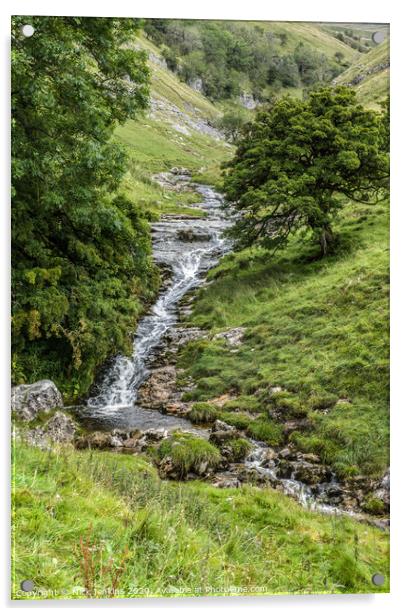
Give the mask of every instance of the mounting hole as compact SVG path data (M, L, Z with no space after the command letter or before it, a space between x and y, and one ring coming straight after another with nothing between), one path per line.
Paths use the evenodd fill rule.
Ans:
M382 586L384 583L384 575L383 575L379 573L375 573L372 577L372 583L377 586Z
M26 37L32 37L35 31L34 27L30 24L26 24L21 27L21 30L22 34Z
M29 592L33 591L34 587L34 584L32 580L25 580L20 583L21 590L22 590L25 592Z
M372 36L372 39L374 43L379 44L383 42L385 38L385 36L384 32L378 31L376 32L374 32Z

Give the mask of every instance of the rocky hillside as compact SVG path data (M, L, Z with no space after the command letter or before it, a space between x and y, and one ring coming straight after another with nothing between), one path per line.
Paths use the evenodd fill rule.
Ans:
M389 38L367 54L363 55L335 80L334 83L348 85L355 88L357 92L359 100L366 106L372 108L380 108L380 102L384 100L389 92L390 66L390 55Z

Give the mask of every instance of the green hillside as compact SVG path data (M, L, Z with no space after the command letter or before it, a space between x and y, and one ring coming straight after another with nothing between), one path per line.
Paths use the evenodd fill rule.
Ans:
M180 364L194 380L197 387L186 395L192 400L212 400L223 394L232 395L233 401L222 409L221 417L230 423L243 426L251 433L260 423L279 428L268 416L268 409L278 403L270 392L270 387L280 387L289 394L285 403L287 416L309 418L305 428L292 432L288 439L304 451L317 453L344 478L361 473L380 477L388 464L388 393L389 381L388 330L388 207L380 206L368 209L349 202L338 226L343 242L342 251L324 260L313 260L301 240L294 241L282 256L271 258L263 249L253 248L227 256L210 274L211 286L200 291L190 323L216 332L235 327L246 327L244 342L238 352L232 352L219 340L193 342L182 352Z
M190 209L184 209L188 202L197 201L193 194L177 194L164 190L152 179L152 175L179 166L185 167L192 171L195 178L214 183L219 179L220 165L230 154L231 148L221 139L211 134L211 127L221 115L221 111L201 94L191 88L174 74L160 64L161 57L160 50L141 34L137 40L137 46L145 51L149 56L148 64L151 74L150 108L142 120L135 121L131 120L117 129L115 135L117 140L126 147L130 159L123 185L129 197L137 201L138 205L156 216L162 213L191 213ZM201 126L208 130L208 134L202 131ZM198 210L191 211L199 215Z
M366 107L375 109L380 108L380 102L386 99L389 93L390 66L390 51L389 38L366 54L363 55L336 79L334 83L349 85L355 88L357 92L358 98Z

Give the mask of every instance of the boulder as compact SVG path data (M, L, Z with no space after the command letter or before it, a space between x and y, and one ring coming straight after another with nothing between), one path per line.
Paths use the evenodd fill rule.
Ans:
M163 409L168 402L170 402L176 390L176 370L175 366L168 365L154 370L140 388L138 392L138 397L137 402L143 406L154 409Z
M62 396L54 383L50 380L42 380L32 384L24 384L12 388L11 395L11 408L18 418L27 421L34 419L41 411L49 412L53 409L64 406Z
M30 443L41 448L48 448L53 443L73 443L78 426L71 416L57 410L54 415L42 426L40 426L28 431L25 435L26 440Z

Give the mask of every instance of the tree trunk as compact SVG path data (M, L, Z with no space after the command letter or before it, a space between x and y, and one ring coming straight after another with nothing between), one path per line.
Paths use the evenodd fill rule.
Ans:
M322 228L320 233L319 240L320 245L321 249L321 256L324 257L328 254L331 245L333 241L333 233L331 228L329 225Z

